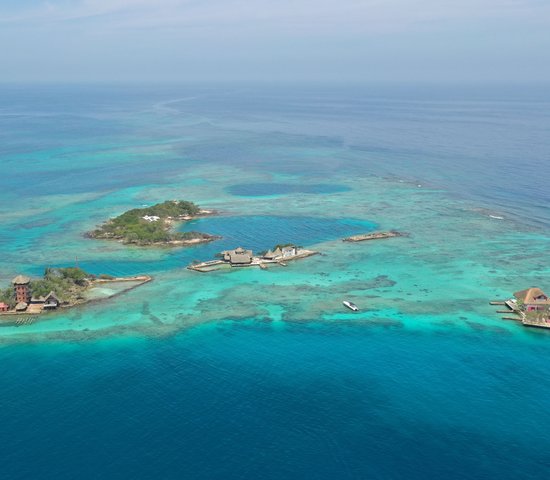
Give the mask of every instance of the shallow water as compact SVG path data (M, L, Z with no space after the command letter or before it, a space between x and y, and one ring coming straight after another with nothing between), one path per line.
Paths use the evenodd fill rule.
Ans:
M113 299L42 318L30 325L0 327L3 445L3 470L9 478L235 478L544 478L550 446L546 365L550 359L549 334L504 321L487 302L534 284L550 290L550 203L547 195L550 115L548 91L449 91L295 90L126 87L0 88L0 217L1 281L8 282L17 272L40 275L44 267L78 264L93 273L117 275L154 274L154 281ZM149 249L84 238L83 232L129 208L175 198L190 199L223 215L191 222L182 228L222 235L223 240L184 249ZM184 269L192 260L207 260L221 250L241 245L260 251L290 240L324 254L270 269L231 269L203 274ZM342 237L375 229L397 229L411 236L356 244L343 243ZM357 315L341 307L345 297L361 306ZM518 161L525 171L537 171L537 180L517 174Z
M311 185L305 184L277 183L254 183L250 184L240 184L228 186L226 190L233 195L250 196L275 196L296 193L323 194L336 193L349 190L349 188L343 185L327 184L315 184Z

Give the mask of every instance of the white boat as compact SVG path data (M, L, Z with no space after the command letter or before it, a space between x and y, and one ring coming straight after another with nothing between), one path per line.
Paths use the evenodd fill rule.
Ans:
M355 312L359 311L359 308L353 303L349 301L345 300L343 302L344 307L345 306L351 310Z

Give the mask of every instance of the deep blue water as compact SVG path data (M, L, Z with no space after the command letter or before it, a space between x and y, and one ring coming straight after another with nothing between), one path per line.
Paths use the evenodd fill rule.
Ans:
M548 437L550 387L545 364L540 363L540 345L519 348L513 338L479 334L413 334L398 328L302 325L289 325L283 330L273 330L269 325L240 323L199 329L189 334L158 340L108 343L61 347L41 346L11 347L0 350L2 394L1 433L4 478L94 478L291 479L436 478L459 479L541 479L547 476L549 466Z
M289 216L225 216L205 218L186 223L183 229L189 231L196 230L222 236L222 240L207 246L218 249L227 249L245 245L256 251L272 248L275 244L292 243L306 247L329 240L333 240L360 233L374 230L377 227L375 223L356 219Z

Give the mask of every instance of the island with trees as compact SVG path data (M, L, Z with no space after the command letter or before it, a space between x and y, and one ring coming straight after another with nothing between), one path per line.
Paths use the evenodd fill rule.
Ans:
M46 268L42 278L33 278L23 275L18 275L11 281L12 285L5 289L0 289L0 314L19 314L23 313L36 314L65 307L71 307L93 301L112 297L153 280L150 276L145 275L130 277L115 277L108 275L93 275L76 266L66 268ZM100 295L93 295L98 290L98 286ZM99 288L106 286L110 288Z
M215 214L214 211L202 209L192 202L180 200L171 200L148 207L133 209L107 221L94 230L86 234L89 238L115 240L125 244L143 246L185 246L208 242L222 238L217 236L195 231L181 232L175 230L175 224Z

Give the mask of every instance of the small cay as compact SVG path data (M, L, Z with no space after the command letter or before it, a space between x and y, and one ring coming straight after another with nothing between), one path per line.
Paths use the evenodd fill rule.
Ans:
M175 224L206 216L215 215L214 211L202 209L192 202L180 200L171 200L148 207L129 210L117 217L107 221L94 230L85 235L90 238L99 239L116 240L124 244L143 246L185 246L208 242L219 239L221 237L200 232L178 232L174 230Z
M384 239L388 238L408 236L407 234L401 232L395 231L386 231L384 232L376 232L365 234L361 234L348 237L343 239L344 242L359 242L371 240Z

